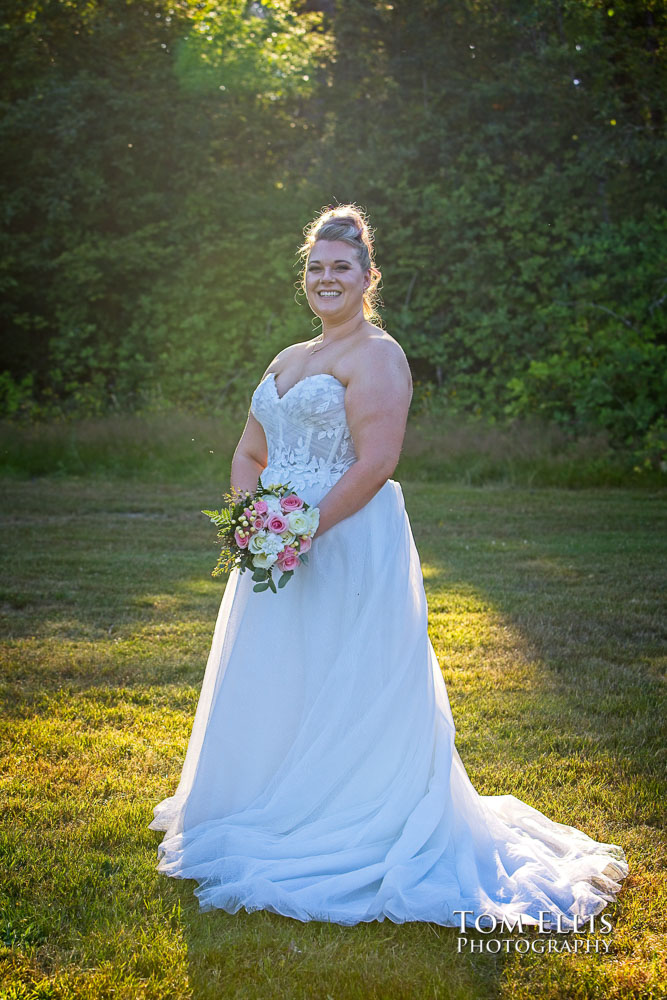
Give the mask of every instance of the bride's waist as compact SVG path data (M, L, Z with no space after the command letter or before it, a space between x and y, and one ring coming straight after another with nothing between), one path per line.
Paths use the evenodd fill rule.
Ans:
M311 457L308 461L298 460L290 460L285 456L270 456L268 464L263 470L260 477L263 486L268 488L272 484L287 484L308 503L317 504L331 487L347 470L356 461L355 457L333 462L328 461L324 458Z

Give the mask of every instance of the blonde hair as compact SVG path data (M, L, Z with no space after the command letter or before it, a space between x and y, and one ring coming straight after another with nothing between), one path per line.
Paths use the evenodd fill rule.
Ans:
M305 293L305 276L309 255L315 243L320 240L345 242L356 250L359 262L363 272L370 268L371 274L370 283L363 296L363 313L366 320L378 324L382 321L377 308L381 304L378 289L381 278L381 273L374 263L373 231L369 225L365 213L354 203L325 208L304 230L305 241L299 248L298 253L303 263L300 278L301 286Z

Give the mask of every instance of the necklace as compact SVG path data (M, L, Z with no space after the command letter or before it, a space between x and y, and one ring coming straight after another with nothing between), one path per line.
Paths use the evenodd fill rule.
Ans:
M316 340L315 343L319 343L323 346L317 347L312 347L309 353L312 354L316 353L321 350L327 345L323 343L323 336L321 341Z
M311 355L327 347L329 342L325 343L323 332L318 339L314 342L322 346L312 347L309 352ZM363 325L366 320L362 320L354 330L344 336L341 340L344 340L356 333Z

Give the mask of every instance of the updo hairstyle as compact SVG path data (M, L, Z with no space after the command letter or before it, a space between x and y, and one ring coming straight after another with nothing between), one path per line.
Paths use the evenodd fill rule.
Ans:
M365 213L353 203L324 209L304 230L305 240L298 252L303 264L300 277L302 287L305 293L305 279L309 255L315 243L320 240L345 242L356 250L359 262L363 272L370 268L371 274L370 284L363 296L363 311L364 319L379 324L381 320L378 310L380 303L378 288L381 277L381 273L374 263L373 231L369 226Z

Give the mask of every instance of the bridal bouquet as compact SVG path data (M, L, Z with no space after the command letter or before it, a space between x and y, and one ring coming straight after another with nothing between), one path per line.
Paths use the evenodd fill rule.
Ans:
M319 524L319 508L310 506L290 488L289 484L275 484L265 487L260 483L254 492L233 490L222 496L228 505L220 510L202 510L218 528L217 537L222 540L222 549L212 575L217 576L231 568L238 567L241 572L252 568L252 578L255 582L254 591L271 590L277 592L273 575L274 569L282 571L277 587L284 587L300 563L306 563L313 536Z

